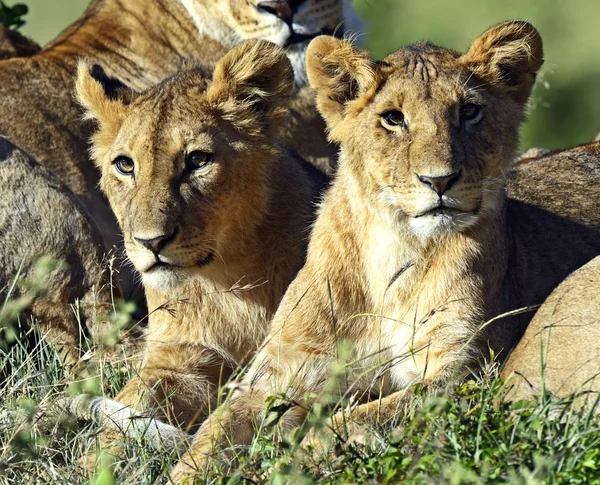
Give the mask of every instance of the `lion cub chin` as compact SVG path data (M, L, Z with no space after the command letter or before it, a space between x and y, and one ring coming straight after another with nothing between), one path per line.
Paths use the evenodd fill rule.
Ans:
M188 475L204 471L207 458L236 444L247 445L264 414L267 397L286 395L285 402L291 409L280 419L284 429L300 425L314 399L326 399L333 388L357 399L351 416L335 415L326 428L342 434L358 422L386 422L408 403L411 383L421 382L436 390L462 374L491 347L498 354L511 348L531 315L483 323L505 312L540 303L571 270L600 252L600 213L591 227L579 226L531 205L506 198L503 174L508 171L518 143L518 132L536 75L543 62L542 41L536 29L526 22L516 21L494 25L475 41L465 55L424 42L404 48L376 63L349 43L328 36L313 40L307 52L308 77L317 94L317 103L329 127L330 138L343 146L339 170L322 204L311 237L306 264L289 287L272 322L270 333L230 404L215 412L200 428L189 451L171 477L179 484ZM348 351L345 378L326 386L332 368L338 362L344 342ZM584 191L599 196L598 180L590 176ZM322 445L314 436L308 440L318 448Z
M97 121L98 128L92 139L92 156L102 172L101 185L123 231L127 255L142 276L150 311L144 360L139 376L130 381L116 399L125 404L143 409L158 408L160 417L185 428L201 421L216 401L218 386L254 353L268 331L268 324L284 292L304 262L308 230L313 218L314 201L320 190L321 179L306 164L291 157L278 145L294 80L292 68L282 49L266 41L248 41L231 50L216 66L212 79L193 66L184 67L178 74L143 93L135 93L116 80L108 78L100 67L80 64L76 90L89 118Z

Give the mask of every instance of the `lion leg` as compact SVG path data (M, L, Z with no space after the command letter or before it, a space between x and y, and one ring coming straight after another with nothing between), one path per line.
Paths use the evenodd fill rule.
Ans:
M186 430L192 429L205 418L217 404L219 386L229 378L233 371L231 364L224 361L222 356L212 350L201 346L180 344L176 345L161 344L153 346L146 351L146 359L138 375L131 379L114 400L136 411L153 416L178 428ZM127 434L127 430L119 431L114 429L104 430L100 438L100 448L115 456L122 456L123 442ZM90 470L96 462L95 451L92 456L85 456L83 466Z
M307 376L320 383L327 372L326 367L313 366L315 356L297 351L286 352L284 357L279 354L280 348L277 342L270 341L256 359L241 383L242 390L238 391L203 423L186 452L174 469L171 476L173 483L183 483L191 477L200 477L207 473L211 459L217 457L230 461L235 458L235 447L249 445L256 435L268 412L282 413L278 420L278 426L283 432L288 431L302 424L307 414L307 409L314 398L306 398L309 391L314 391ZM282 403L273 407L269 410L267 406L268 399L273 396L281 396Z
M338 412L328 419L324 427L317 430L311 430L302 442L302 446L317 454L324 454L330 452L332 443L338 438L344 441L365 426L371 426L384 425L405 412L414 395L413 390L406 388L379 399L356 406L348 408Z
M210 460L215 457L229 461L233 460L235 456L235 448L249 445L256 435L256 431L260 426L265 417L265 407L267 399L272 393L264 391L254 390L249 392L239 393L233 396L231 402L223 405L206 420L197 433L191 445L173 471L170 479L176 484L183 483L191 477L200 477L207 472ZM282 430L287 431L299 426L306 417L306 411L298 406L293 406L281 417L280 424Z

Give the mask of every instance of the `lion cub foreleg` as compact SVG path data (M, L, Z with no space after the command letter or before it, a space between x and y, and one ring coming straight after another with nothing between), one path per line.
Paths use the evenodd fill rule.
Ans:
M234 368L222 356L213 350L200 345L180 344L155 344L148 347L140 373L130 380L120 393L116 396L115 400L144 413L151 413L158 418L180 428L189 428L202 421L216 406L219 386L227 381Z
M240 390L236 391L229 402L225 403L206 420L196 434L192 444L174 470L171 477L174 483L182 483L191 476L201 477L208 472L211 459L216 457L228 460L235 459L235 448L249 445L262 428L269 413L274 413L280 431L286 432L301 425L305 418L312 398L306 396L308 389L312 388L307 378L312 377L321 382L325 377L325 368L318 366L315 370L314 359L292 351L283 356L278 355L279 347L272 340L260 354L242 382ZM269 397L276 399L272 406L268 406Z
M477 332L477 318L470 318L465 313L466 309L463 301L451 303L444 307L444 311L432 312L415 324L415 330L408 349L404 345L400 345L400 351L393 352L389 367L385 364L386 372L376 371L388 381L386 390L376 395L367 388L362 388L363 395L368 395L368 401L351 405L330 417L322 428L313 430L304 439L302 445L317 453L327 452L337 436L343 441L360 433L365 428L390 424L396 419L401 418L414 407L415 399L419 404L426 396L436 394L465 373L477 354L480 343ZM393 330L379 346L385 348L384 342L394 342L394 334ZM367 347L359 341L355 347ZM471 301L465 299L467 308ZM418 387L424 392L417 392ZM396 336L398 342L403 340Z
M219 387L232 375L232 367L219 353L200 345L180 344L152 344L147 348L142 366L138 374L130 380L120 393L116 396L115 400L141 413L155 417L172 425L188 431L201 422L217 406ZM99 448L117 457L122 455L122 445L127 435L126 429L127 423L122 423L122 432L115 430L106 430L100 437ZM96 460L96 454L92 453L83 459L83 467L92 470Z

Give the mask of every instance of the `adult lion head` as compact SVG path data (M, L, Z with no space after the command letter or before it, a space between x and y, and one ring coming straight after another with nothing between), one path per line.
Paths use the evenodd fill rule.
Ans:
M254 39L268 40L284 48L293 66L297 85L302 86L307 83L305 68L305 52L309 42L315 37L321 34L332 34L342 31L344 0L180 0L193 18L201 33L230 48L245 40Z

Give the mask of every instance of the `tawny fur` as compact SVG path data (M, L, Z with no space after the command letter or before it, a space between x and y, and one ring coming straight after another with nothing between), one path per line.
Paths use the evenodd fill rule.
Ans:
M520 342L511 354L501 375L508 380L507 400L533 399L544 391L556 398L564 398L573 393L581 395L576 404L593 403L600 390L599 336L600 330L600 258L597 257L568 277L548 298L537 312ZM568 150L558 151L535 160L531 160L519 167L525 174L537 173L536 164L544 164L550 174L565 172L569 177L566 190L557 193L554 176L534 178L531 182L540 185L540 197L545 191L570 219L584 219L579 215L588 192L587 182L591 176L600 178L600 141ZM593 194L585 204L585 211L589 224L600 212L600 200ZM571 258L570 250L564 247L563 258ZM557 239L565 234L556 234ZM533 202L539 204L541 199Z
M16 57L27 57L39 52L41 48L38 44L19 33L18 31L10 29L0 24L0 60Z
M28 295L25 284L40 285L43 291L26 309L26 313L40 322L42 333L57 345L66 363L78 362L80 342L90 337L91 328L99 335L109 330L109 318L113 310L112 303L113 291L107 265L100 264L105 250L96 227L91 225L79 200L59 179L6 139L0 136L0 183L2 190L0 201L0 246L13 250L0 252L0 298L3 302L15 282L17 287L10 295L14 299ZM42 277L38 270L38 261L42 255L52 258L57 268ZM32 234L24 241L23 234Z
M98 186L100 175L88 155L88 140L93 124L81 120L83 111L74 98L73 90L78 60L84 57L105 67L108 74L137 90L146 89L176 72L184 60L195 60L210 72L216 62L234 45L247 38L263 37L284 44L291 34L288 24L272 15L258 12L255 0L94 0L81 18L69 27L40 52L32 56L11 58L0 62L0 132L29 153L43 166L53 172L82 200L91 224L97 224L107 247L122 252L122 236L108 203ZM326 169L335 156L335 147L327 142L324 132L324 123L314 106L314 96L309 87L300 90L291 100L286 132L290 146L295 148L299 155ZM296 32L309 35L336 29L342 21L342 0L312 0L303 3L295 12L293 26ZM143 294L128 264L123 262L119 267L124 298L136 300L143 309ZM296 63L298 87L302 86L305 75L302 61L308 40L286 46L286 52ZM35 234L22 234L23 239L35 238ZM2 250L9 252L17 250L9 247Z
M191 474L204 473L207 459L234 445L247 445L253 437L255 421L261 423L267 397L286 393L292 409L281 419L284 430L300 424L314 396L321 392L340 348L350 345L346 378L339 383L341 393L353 394L360 403L347 423L342 415L335 415L328 425L342 434L345 424L386 422L398 414L410 398L410 385L420 382L435 390L458 378L491 350L504 357L522 333L532 313L483 324L505 312L540 303L573 270L600 252L600 211L586 211L598 198L600 173L581 174L582 187L572 193L574 211L531 184L524 170L539 175L549 162L533 162L518 168L513 185L514 198L507 198L504 179L514 156L526 102L543 59L541 37L529 23L514 21L493 26L474 42L466 55L423 42L399 51L378 62L371 61L366 53L332 37L321 37L312 42L307 53L308 76L333 140L342 144L339 171L323 202L311 236L306 264L288 289L273 320L270 333L236 394L201 426L190 449L171 475L177 484ZM559 194L572 188L571 173L557 172L547 190ZM455 177L442 196L418 176L437 177L451 175ZM386 125L384 113L402 111L406 124ZM471 104L483 107L478 115L467 118ZM307 442L320 444L314 436Z
M303 264L316 201L325 178L310 165L280 148L287 104L292 93L293 72L283 50L267 41L248 41L234 48L216 66L212 81L190 65L175 76L141 94L123 90L124 97L106 96L105 85L92 75L90 65L81 63L77 84L78 96L89 117L97 120L99 129L93 137L92 154L102 172L101 185L122 227L128 256L142 276L150 313L146 339L146 351L139 376L128 383L115 400L142 411L157 411L159 418L186 429L203 420L216 402L218 386L251 358L268 332L268 325L288 285ZM205 167L194 169L189 163L189 153L210 153L214 160ZM119 174L114 161L125 155L135 162L134 175ZM166 244L154 253L139 241L166 234L171 236Z
M533 400L546 393L554 399L574 397L577 406L594 403L600 391L600 257L597 257L567 278L550 296L538 311L520 342L511 354L501 374L507 381L507 390L506 399L512 401L525 399Z

